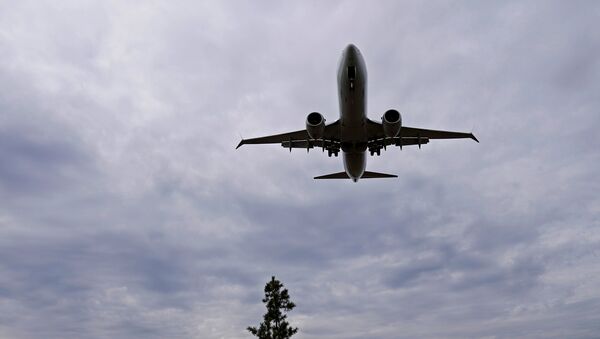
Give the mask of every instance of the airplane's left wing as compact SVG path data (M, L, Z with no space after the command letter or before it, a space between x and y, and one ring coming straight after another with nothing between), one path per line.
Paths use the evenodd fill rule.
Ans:
M479 142L477 138L471 133L447 131L426 129L403 126L402 125L398 138L412 138L435 139L446 139L469 138ZM381 123L369 120L367 126L369 137L369 141L380 139L384 139L383 127Z
M245 144L281 144L285 146L284 143L288 143L285 145L293 144L297 141L307 142L312 140L305 128L304 129L301 130L285 133L249 139L242 139L236 148L236 149ZM322 141L332 141L339 140L339 120L326 126ZM302 146L303 149L306 146Z
M459 132L447 131L426 129L407 127L403 126L400 131L401 137L411 137L415 138L424 137L430 139L446 139L469 138L479 143L478 139L471 133Z

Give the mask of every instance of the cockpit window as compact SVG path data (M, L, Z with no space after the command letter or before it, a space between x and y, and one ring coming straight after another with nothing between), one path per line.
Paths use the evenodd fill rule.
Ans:
M349 66L348 69L348 78L351 80L355 80L356 76L356 67L354 66Z

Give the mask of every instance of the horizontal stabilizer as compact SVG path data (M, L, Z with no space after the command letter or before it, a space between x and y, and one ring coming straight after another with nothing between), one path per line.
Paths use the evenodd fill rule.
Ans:
M394 178L398 177L397 175L382 173L373 172L365 171L363 175L362 174L361 179L376 178Z
M398 176L396 175L390 174L365 171L361 177L361 179L378 178L394 178ZM339 173L335 173L319 176L313 178L315 179L350 179L350 177L345 173L347 172L337 172Z
M314 177L314 179L350 179L350 177L346 174L345 170L344 172L340 172Z

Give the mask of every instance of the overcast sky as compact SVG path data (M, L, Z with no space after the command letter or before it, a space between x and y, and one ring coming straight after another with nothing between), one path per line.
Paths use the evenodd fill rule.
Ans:
M263 287L273 274L284 283L297 307L288 317L300 330L296 338L593 338L600 333L600 4L596 1L405 2L323 1L0 1L0 338L251 338L245 327L261 322ZM369 117L376 120L389 108L399 109L407 126L474 132L481 144L468 140L433 141L422 148L389 149L379 157L368 158L368 170L399 174L398 180L313 181L314 176L343 170L341 159L302 150L290 152L277 145L235 147L241 138L302 129L307 113L319 110L331 123L339 116L335 78L341 51L349 42L359 46L369 73Z

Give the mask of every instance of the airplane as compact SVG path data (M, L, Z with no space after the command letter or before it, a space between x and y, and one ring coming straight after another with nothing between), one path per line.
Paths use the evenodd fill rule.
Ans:
M355 45L349 44L344 50L338 68L337 77L340 118L331 124L325 124L325 119L322 114L315 112L308 114L306 121L306 128L297 131L262 137L241 140L236 149L245 144L278 144L290 150L297 148L309 150L315 147L320 147L324 153L326 149L330 158L333 154L336 158L342 150L345 171L314 177L314 179L351 179L355 182L362 178L394 178L398 175L366 171L367 149L372 157L375 153L379 157L382 147L385 151L388 146L399 146L418 145L419 149L433 139L446 139L469 138L479 143L478 139L471 133L443 131L402 126L401 114L396 109L389 109L383 115L380 122L370 120L366 115L367 91L367 75L365 63L362 54Z

